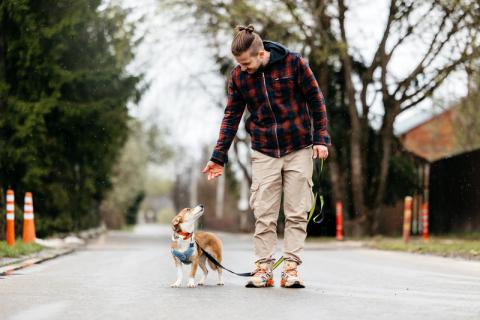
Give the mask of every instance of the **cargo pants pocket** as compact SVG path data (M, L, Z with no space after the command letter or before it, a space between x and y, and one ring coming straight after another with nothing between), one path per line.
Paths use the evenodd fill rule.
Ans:
M304 197L303 196L304 211L306 212L310 212L310 211L313 206L314 199L313 186L313 181L310 177L306 179L305 189L303 193Z
M257 195L259 187L259 183L257 182L252 182L251 188L250 189L251 193L249 201L250 208L254 211L256 206L255 206L257 198Z

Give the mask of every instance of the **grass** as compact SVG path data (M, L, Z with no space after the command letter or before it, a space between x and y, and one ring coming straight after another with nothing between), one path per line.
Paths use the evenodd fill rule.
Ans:
M127 225L127 224L123 226L121 230L122 231L129 232L133 232L135 225Z
M11 247L7 245L6 241L0 241L0 258L14 258L19 257L33 253L41 251L43 247L35 243L31 243L25 244L22 240L17 240L13 246Z
M378 238L366 242L366 246L374 249L400 251L415 253L430 254L452 257L461 257L471 259L480 260L480 240L476 237L460 239L437 237L431 237L428 241L424 241L421 239L413 238L407 243L403 242L403 240L398 238Z
M305 242L316 243L333 242L338 241L334 238L336 237L329 237L321 236L315 237L311 236L313 237L307 237Z

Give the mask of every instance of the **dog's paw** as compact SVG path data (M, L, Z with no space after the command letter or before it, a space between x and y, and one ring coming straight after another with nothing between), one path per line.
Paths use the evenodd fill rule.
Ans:
M201 281L198 283L198 286L203 286L205 283Z
M219 282L218 281L217 286L224 286L224 282L222 281L223 282Z
M181 286L181 283L179 282L175 282L171 284L170 287L173 288L177 288Z
M188 288L195 288L196 286L195 282L189 282L188 284Z

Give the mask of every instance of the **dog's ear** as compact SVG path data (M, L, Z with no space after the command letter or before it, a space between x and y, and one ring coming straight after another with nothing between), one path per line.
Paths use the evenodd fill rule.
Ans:
M171 224L172 226L173 231L178 231L179 229L179 224L182 223L182 217L177 215L177 216L174 217Z
M184 208L174 217L171 223L174 231L178 231L180 230L180 226L179 225L184 222L184 216L188 210L191 210L188 208Z

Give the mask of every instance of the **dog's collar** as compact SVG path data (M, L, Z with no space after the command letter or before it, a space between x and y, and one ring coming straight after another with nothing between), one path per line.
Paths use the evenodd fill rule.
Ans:
M187 240L191 238L193 234L194 233L189 233L181 231L179 231L175 232L183 237L183 240Z

